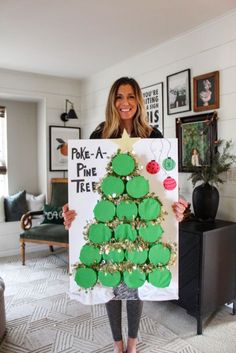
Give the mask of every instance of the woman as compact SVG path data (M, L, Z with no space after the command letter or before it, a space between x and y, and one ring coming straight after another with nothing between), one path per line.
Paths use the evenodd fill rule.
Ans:
M150 127L147 122L147 115L145 109L141 90L137 82L133 78L123 77L114 82L109 93L106 110L106 118L105 122L101 123L91 135L90 139L111 138L120 138L125 128L127 132L131 137L151 138L161 138L163 134L155 128ZM143 303L138 297L138 291L134 289L130 289L123 283L113 290L117 298L106 303L106 307L111 327L114 343L114 353L122 353L124 350L122 337L121 316L121 299L128 298L127 303L128 327L128 332L127 353L136 353L137 335L142 311ZM173 204L173 210L178 221L183 220L183 213L187 205L186 201L181 199L180 201ZM68 209L68 205L63 206L64 226L68 229L76 216L75 211Z

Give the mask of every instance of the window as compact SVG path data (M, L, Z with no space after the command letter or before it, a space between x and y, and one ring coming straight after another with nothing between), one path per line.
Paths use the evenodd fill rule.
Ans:
M6 111L5 107L1 106L0 107L0 195L4 195L7 194L7 181L6 174L7 170L6 165L6 145L7 147L6 140Z

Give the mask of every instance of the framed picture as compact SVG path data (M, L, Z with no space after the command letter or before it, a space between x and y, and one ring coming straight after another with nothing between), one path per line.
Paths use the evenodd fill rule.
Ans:
M197 76L193 78L194 100L194 111L198 112L200 111L213 110L219 108L219 71L213 71L215 72L208 73L203 75Z
M143 94L144 101L147 113L150 126L156 127L164 136L164 125L163 94L163 82L159 82L159 83L144 87L141 89Z
M49 147L50 159L49 157L50 165L50 171L67 171L68 157L68 139L80 139L81 133L80 128L78 127L51 126L49 127Z
M167 76L167 111L168 115L174 114L191 110L191 97L190 74L190 69L186 69L177 73Z
M211 165L212 157L216 151L216 147L215 142L217 139L217 112L208 113L186 117L176 119L176 136L178 139L178 148L179 170L181 172L192 172L195 168L199 168L203 166Z

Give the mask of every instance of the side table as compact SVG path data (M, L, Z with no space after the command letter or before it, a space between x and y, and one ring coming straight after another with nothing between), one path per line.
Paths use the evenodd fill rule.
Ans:
M208 222L188 221L180 223L179 232L179 298L177 304L186 309L188 313L197 318L197 334L202 334L202 319L226 303L233 303L233 314L235 314L236 304L236 223L222 220L216 220L213 222Z

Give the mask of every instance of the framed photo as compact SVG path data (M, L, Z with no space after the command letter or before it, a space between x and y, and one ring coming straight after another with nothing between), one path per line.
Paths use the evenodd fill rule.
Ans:
M168 115L189 111L191 110L191 97L190 74L190 69L186 69L177 73L167 76L167 111Z
M192 172L195 168L199 168L203 166L211 165L212 157L216 151L216 147L215 142L217 139L217 112L212 112L214 113L203 114L180 118L176 118L176 136L178 139L178 148L179 170L181 172Z
M79 127L75 127L53 126L49 126L49 147L50 159L49 157L50 165L50 171L67 171L68 167L67 168L68 160L68 139L80 139L81 131Z
M157 128L164 136L164 125L163 94L163 82L161 82L148 86L142 88L143 97L148 117L149 123L149 125Z
M197 76L193 78L194 100L194 111L198 112L200 111L213 110L219 108L219 71L213 71L215 72L208 73L203 75Z

